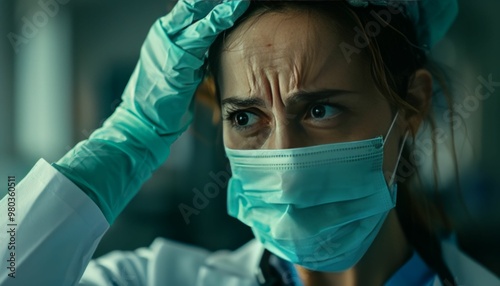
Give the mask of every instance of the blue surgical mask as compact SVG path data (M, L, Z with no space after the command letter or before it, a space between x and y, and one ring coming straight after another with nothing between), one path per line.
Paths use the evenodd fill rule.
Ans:
M369 140L321 145L309 147L278 150L235 150L226 148L226 153L231 165L232 175L228 187L228 213L251 227L256 238L271 252L286 260L312 270L335 272L343 271L352 267L361 259L377 235L389 211L396 205L396 184L386 183L383 170L384 140L382 136ZM396 120L396 115L387 134L388 135Z

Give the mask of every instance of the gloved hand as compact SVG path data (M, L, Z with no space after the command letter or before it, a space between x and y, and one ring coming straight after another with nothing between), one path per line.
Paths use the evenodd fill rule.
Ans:
M217 1L213 0L180 0L170 13L156 22L152 27L142 47L139 61L122 97L123 101L113 114L106 120L101 128L97 130L86 140L79 143L53 166L70 179L93 199L111 224L150 176L168 157L170 145L186 130L192 119L193 96L204 75L204 63L206 52L219 33L232 26L248 7L250 1L232 0Z

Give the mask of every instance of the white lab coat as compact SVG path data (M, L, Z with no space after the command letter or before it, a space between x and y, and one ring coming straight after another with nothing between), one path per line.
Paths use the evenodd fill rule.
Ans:
M235 251L220 251L212 253L202 249L162 239L156 239L149 248L141 248L133 252L119 251L112 252L98 259L90 261L93 253L101 238L109 227L107 221L93 201L69 180L45 161L41 159L16 187L15 252L15 278L9 277L10 269L6 271L7 261L11 256L11 251L7 249L7 243L10 239L8 222L6 197L0 201L0 229L0 285L51 285L149 285L193 285L202 286L217 285L258 286L259 261L264 250L260 244L254 240ZM449 267L460 285L485 285L500 286L500 280L487 270L458 250L453 244L445 242L443 246L444 257ZM437 278L434 285L443 285Z

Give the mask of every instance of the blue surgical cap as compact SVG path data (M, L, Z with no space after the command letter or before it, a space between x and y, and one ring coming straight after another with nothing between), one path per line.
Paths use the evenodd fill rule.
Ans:
M439 41L444 37L458 15L458 5L457 0L401 0L397 1L393 0L346 0L351 5L357 7L366 7L370 4L380 6L399 5L403 5L405 15L411 20L415 27L417 34L417 39L422 47L430 49Z

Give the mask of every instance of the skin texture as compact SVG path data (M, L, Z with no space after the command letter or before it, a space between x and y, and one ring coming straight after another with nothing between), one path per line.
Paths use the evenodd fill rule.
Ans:
M221 67L218 77L222 104L224 145L233 149L279 149L303 147L322 144L370 139L379 136L386 136L395 114L385 97L378 91L370 74L369 64L362 56L354 57L349 64L338 47L343 39L333 28L325 29L326 22L319 17L294 11L267 13L254 22L248 21L239 26L227 40L221 58ZM304 285L381 285L411 257L412 250L403 233L395 211L391 210L382 228L374 242L360 262L352 268L342 273L315 272L296 266ZM417 128L420 123L419 118L407 118L401 112L384 146L384 172L388 181L395 167L403 137L408 128ZM425 106L424 101L429 98L432 84L429 73L425 71L419 71L410 90L419 105Z

